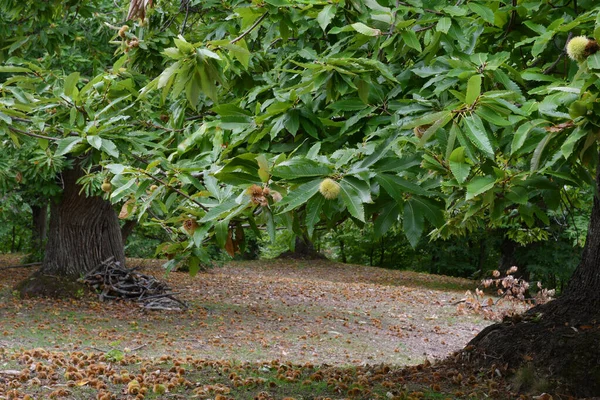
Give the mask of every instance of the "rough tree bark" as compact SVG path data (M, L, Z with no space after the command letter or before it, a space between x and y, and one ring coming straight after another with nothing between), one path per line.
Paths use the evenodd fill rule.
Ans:
M538 376L534 381L538 383L545 381L552 385L558 391L580 397L600 396L600 304L600 201L597 190L594 199L586 243L580 263L562 296L546 304L534 307L522 316L486 328L460 353L469 363L486 368L506 365L514 371L524 368L533 368ZM598 165L596 175L596 187L600 189L600 165Z
M21 283L18 288L24 296L42 295L47 296L69 296L72 289L80 292L80 288L69 284L105 260L111 257L124 265L125 259L120 227L117 216L110 203L98 196L86 197L85 193L80 193L81 188L76 182L84 173L78 167L61 172L64 189L60 200L51 203L50 224L45 255L41 268L33 277ZM49 277L56 278L53 282Z
M37 204L31 206L32 212L32 224L31 228L32 232L32 252L37 261L41 260L41 256L43 255L44 245L47 238L48 206L48 199L43 199Z

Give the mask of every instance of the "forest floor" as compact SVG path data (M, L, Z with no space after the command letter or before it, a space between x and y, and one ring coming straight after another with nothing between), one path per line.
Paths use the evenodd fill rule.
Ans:
M190 308L184 311L148 311L131 302L101 302L94 298L61 300L47 299L20 299L13 290L15 284L33 272L35 268L1 268L18 263L18 258L3 256L0 260L0 399L47 398L88 399L176 399L199 398L223 399L428 398L514 398L513 383L503 381L501 370L469 372L464 360L457 357L438 362L465 346L480 330L491 323L479 315L460 312L455 304L477 283L463 279L320 261L273 260L228 263L193 276L176 271L166 275L159 260L129 260L128 267L139 266L142 272L166 282Z

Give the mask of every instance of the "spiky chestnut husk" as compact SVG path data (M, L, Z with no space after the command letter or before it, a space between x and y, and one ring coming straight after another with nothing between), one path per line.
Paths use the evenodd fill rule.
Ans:
M195 220L191 219L188 219L183 222L183 227L185 231L192 235L194 235L193 234L199 226Z
M578 36L574 37L568 42L566 50L569 57L574 60L580 62L584 60L591 55L597 52L600 48L597 42L584 36Z
M101 186L102 191L103 191L107 193L111 192L112 188L112 184L109 182L108 181L104 181Z
M118 36L122 38L125 38L125 35L129 28L129 26L125 25L124 25L119 29L118 34Z
M331 200L335 199L338 197L340 190L340 185L335 181L329 178L325 178L320 184L319 187L319 191L326 199Z

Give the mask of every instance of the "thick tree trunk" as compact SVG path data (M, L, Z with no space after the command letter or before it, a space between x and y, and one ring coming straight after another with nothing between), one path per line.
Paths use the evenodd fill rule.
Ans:
M537 382L545 380L563 393L585 397L600 396L600 304L600 200L597 192L594 201L587 238L582 258L563 295L559 298L546 304L534 307L522 316L485 328L461 353L470 363L485 367L507 365L514 371L524 368L534 367ZM596 174L596 186L600 189L600 164Z
M81 188L76 182L84 173L77 168L61 172L64 188L60 200L51 204L50 224L45 255L41 269L28 279L18 284L16 289L24 296L81 297L86 291L85 285L75 282L80 276L110 257L124 265L125 259L118 219L110 203L97 196L87 197L81 192Z
M124 265L125 259L120 227L117 216L110 203L98 196L86 197L84 193L80 193L81 188L76 182L78 178L82 176L82 172L78 167L73 170L63 171L62 175L64 188L60 201L51 204L51 212L49 232L49 238L41 271L44 274L68 277L78 277L95 267L103 261L111 257Z
M40 204L31 206L32 212L32 227L31 225L32 235L31 242L32 248L32 252L35 258L40 260L43 253L45 242L47 238L48 206L48 200L43 200Z

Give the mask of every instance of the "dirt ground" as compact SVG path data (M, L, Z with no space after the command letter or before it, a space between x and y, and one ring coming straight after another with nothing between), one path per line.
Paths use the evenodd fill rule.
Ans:
M93 297L77 300L19 299L13 291L13 286L33 272L33 268L1 269L19 261L14 257L1 257L0 262L0 348L7 352L40 347L60 351L89 350L107 352L115 350L143 357L156 357L166 354L212 360L260 361L277 360L284 362L341 365L379 364L410 365L444 357L461 348L484 327L491 323L480 316L459 314L455 304L474 283L468 280L320 261L279 261L231 262L191 277L187 273L173 272L166 276L159 260L129 260L129 266L143 266L142 271L167 282L190 307L185 311L148 311L131 302L100 302Z

